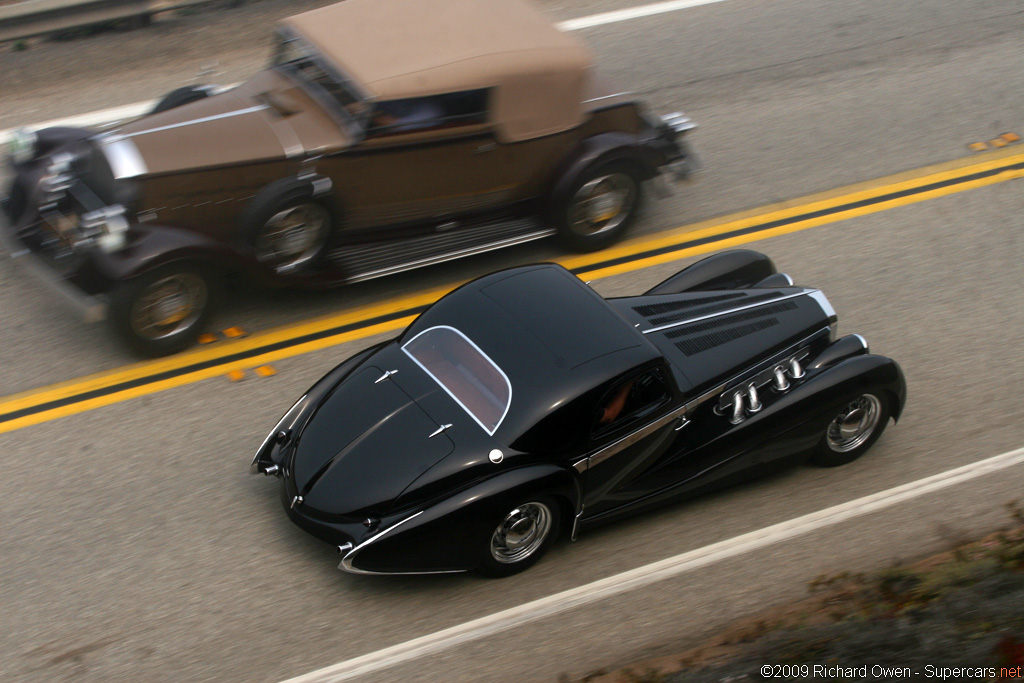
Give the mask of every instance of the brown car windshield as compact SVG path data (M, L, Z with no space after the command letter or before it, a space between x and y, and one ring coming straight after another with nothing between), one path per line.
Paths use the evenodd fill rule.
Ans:
M294 37L282 36L277 44L272 65L284 71L298 81L313 85L340 107L356 122L361 122L367 108L365 102L358 96L354 87L339 75L325 65L313 47L304 41Z
M418 334L400 348L433 379L489 434L494 434L508 410L511 397L511 385L505 373L467 337L453 327L437 326L428 329Z

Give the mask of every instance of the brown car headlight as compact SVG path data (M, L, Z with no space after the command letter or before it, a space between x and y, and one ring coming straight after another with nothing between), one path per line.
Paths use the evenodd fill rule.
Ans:
M36 156L36 152L38 137L35 131L25 128L18 128L11 132L7 145L6 153L9 160L14 164L22 164L32 160Z

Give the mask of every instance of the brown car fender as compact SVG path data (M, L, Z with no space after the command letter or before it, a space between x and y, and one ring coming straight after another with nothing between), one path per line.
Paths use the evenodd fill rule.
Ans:
M100 274L113 281L122 281L148 272L153 269L175 261L186 261L208 266L219 272L244 269L253 266L252 260L247 258L232 246L201 233L178 227L148 223L132 226L129 241L124 248L111 252L94 252L93 262L96 269Z
M556 175L549 195L548 206L560 206L582 175L595 166L616 161L624 161L636 168L639 179L648 179L658 175L659 167L665 163L662 155L647 145L639 135L619 132L606 132L588 138L569 156Z

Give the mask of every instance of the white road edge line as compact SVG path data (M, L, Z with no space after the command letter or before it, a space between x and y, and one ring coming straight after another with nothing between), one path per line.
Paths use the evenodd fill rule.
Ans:
M336 683L389 668L402 663L449 649L463 643L475 640L677 576L686 572L762 548L970 480L1024 463L1024 447L1009 452L742 535L518 606L287 680L281 683Z
M573 31L705 5L723 2L727 0L668 0L625 9L601 13L560 22L555 25L562 31ZM37 129L58 126L85 127L98 126L140 116L156 105L157 99L48 121L23 127ZM6 143L14 129L0 130L0 144Z

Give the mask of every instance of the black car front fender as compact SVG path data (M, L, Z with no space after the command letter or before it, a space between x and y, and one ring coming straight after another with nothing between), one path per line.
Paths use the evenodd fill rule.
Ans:
M343 559L341 569L356 573L431 573L469 570L475 568L486 551L491 534L507 512L530 496L544 495L553 497L565 505L563 512L576 513L582 499L580 482L571 469L552 464L525 466L504 472L418 510L411 510L398 516L387 528L349 551Z
M757 431L769 435L778 434L794 429L811 437L823 429L842 405L853 397L869 390L883 391L888 399L893 419L899 420L906 398L906 382L901 369L895 361L885 356L862 353L858 355L851 355L819 369L809 370L806 378L759 413L754 414L739 425L739 431Z

